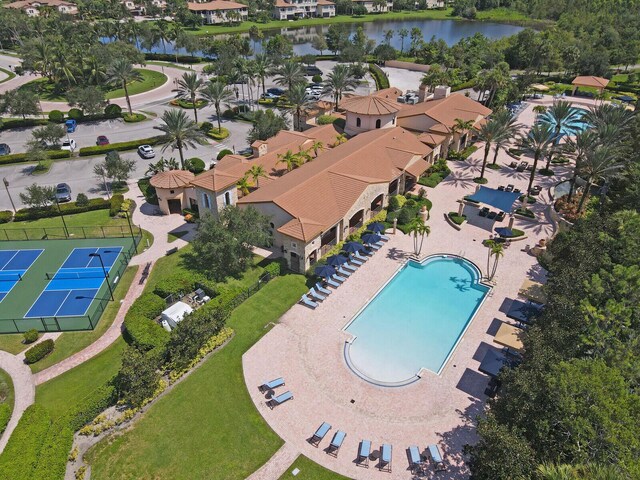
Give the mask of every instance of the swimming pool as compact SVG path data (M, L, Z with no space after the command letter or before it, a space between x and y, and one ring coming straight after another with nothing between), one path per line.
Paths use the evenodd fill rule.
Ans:
M401 386L417 380L420 370L424 368L436 373L440 372L490 289L479 282L480 273L477 267L469 261L460 257L439 255L426 258L422 263L410 262L403 266L364 308L345 326L345 331L353 335L353 339L345 344L345 358L350 368L360 377L372 383L385 386Z
M561 128L560 133L561 136L572 136L585 130L590 127L590 124L583 120L584 116L588 111L584 109L575 107L571 110L579 114L579 119L575 121L570 125L566 125ZM550 116L548 112L539 115L539 121L545 123L553 123Z

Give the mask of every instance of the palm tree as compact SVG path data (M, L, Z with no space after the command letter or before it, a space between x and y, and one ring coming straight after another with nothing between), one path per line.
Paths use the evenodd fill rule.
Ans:
M336 141L334 142L334 146L338 146L346 142L347 142L347 138L345 134L343 132L342 134L338 134L336 137Z
M262 165L254 165L246 172L245 176L250 176L258 189L259 187L259 180L262 176L262 178L268 178L266 171Z
M614 149L609 146L599 146L594 149L587 151L582 161L581 171L586 177L586 184L578 206L578 213L582 211L584 203L590 192L591 187L600 180L606 180L617 175L619 170L623 168L623 164L618 162L618 158Z
M319 156L318 155L318 152L324 149L325 147L324 143L316 139L310 147L314 152L315 157Z
M576 132L579 130L579 125L582 116L579 112L569 101L563 100L555 100L551 106L546 110L545 117L545 122L549 124L554 130L554 143L556 146L559 142L563 131ZM549 149L545 168L548 172L553 155L556 149Z
M294 119L294 130L302 131L300 124L300 120L302 116L308 109L311 103L306 91L306 86L302 83L295 83L290 89L287 95L289 104L291 105L290 110L292 111Z
M288 172L292 171L295 168L299 166L301 161L298 155L294 153L290 150L287 150L287 152L283 154L277 154L278 163L284 163Z
M212 82L208 82L201 91L201 94L209 103L214 105L219 131L221 130L221 104L224 103L231 102L234 97L233 93L227 89L225 84L219 81Z
M496 273L499 260L504 254L504 248L503 243L499 243L493 240L486 241L486 244L489 249L488 251L487 266L487 275L489 280L492 281ZM491 267L491 260L493 258L493 264Z
M265 83L265 79L270 73L273 66L272 62L269 56L264 53L259 53L255 55L253 62L254 66L254 73L262 86L263 96L266 92Z
M501 125L503 133L500 137L494 140L494 156L492 164L495 165L497 162L498 153L501 148L504 149L509 144L511 140L523 126L522 124L518 123L515 115L504 108L493 115L493 119Z
M304 71L301 64L292 60L287 60L276 70L277 76L274 80L277 85L286 86L288 90L291 90L294 84L304 82L305 77L304 75Z
M324 83L324 93L331 93L334 98L335 108L333 109L337 110L339 102L341 99L343 94L354 90L358 83L356 79L351 75L349 66L343 64L337 64L328 75L326 80Z
M584 119L587 123L596 128L601 125L616 125L623 129L625 129L629 127L634 117L634 112L616 106L612 104L601 104L593 107L585 114Z
M173 91L177 92L177 98L185 99L192 103L195 121L196 123L198 122L196 102L197 102L200 91L204 85L204 80L199 77L197 73L193 72L185 72L177 81L177 88Z
M142 81L143 78L141 73L134 69L133 65L125 58L118 58L108 68L106 73L109 83L118 84L123 88L130 116L133 113L129 96L127 84L134 81Z
M403 50L404 48L404 41L407 36L409 36L409 31L405 28L401 28L398 33L399 38L400 36L401 44L401 50L400 52L401 56L404 52Z
M439 65L434 65L430 67L429 71L422 76L421 80L421 84L428 87L427 92L433 92L436 86L445 84L449 83L450 79L450 74L442 69Z
M574 173L570 182L570 190L568 195L568 199L570 202L574 194L578 176L582 165L582 161L588 151L590 151L596 148L600 141L597 132L593 130L586 130L579 133L573 138L569 138L564 146L564 150L569 153L574 157L575 161Z
M483 160L480 176L475 179L479 183L485 183L484 175L488 158L492 144L500 139L504 134L504 132L501 124L493 118L491 118L479 127L474 129L479 140L485 142Z
M310 154L310 149L302 149L302 147L299 147L298 156L301 165L308 162L312 161L314 157Z
M531 171L529 183L527 189L528 193L532 188L539 159L546 154L555 137L553 128L549 124L540 122L534 124L527 135L522 137L520 141L522 147L527 151L533 154L534 158L533 167Z
M189 119L182 110L171 109L165 111L161 118L164 124L153 128L162 131L164 135L159 139L159 143L163 145L162 149L163 153L169 146L173 150L177 149L179 152L182 170L185 168L183 149L194 148L198 145L203 145L207 143L204 135L193 120Z
M453 137L457 134L461 134L470 130L473 128L475 122L472 120L465 121L465 120L458 118L454 119L454 124L451 129L452 135L451 142L453 142ZM462 147L462 141L459 141L458 150ZM459 136L462 137L462 135Z
M249 184L247 176L245 175L237 181L236 185L242 194L242 196L247 196L250 192L250 184Z
M533 111L536 115L537 118L537 116L545 113L547 109L544 105L535 105L537 106L533 107Z
M416 256L419 256L421 252L423 246L424 238L430 234L430 227L424 223L424 221L420 218L416 218L412 220L409 226L409 233L413 235L414 252Z

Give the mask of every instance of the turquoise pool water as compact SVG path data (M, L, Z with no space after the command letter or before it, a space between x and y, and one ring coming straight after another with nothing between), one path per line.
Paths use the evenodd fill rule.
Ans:
M585 130L590 127L589 123L583 121L583 116L589 112L585 109L574 107L576 108L571 109L579 115L579 119L574 122L569 126L563 126L560 131L561 136L572 136ZM539 121L546 123L552 123L550 117L549 113L544 113L539 116Z
M367 381L382 385L402 385L417 380L417 375L423 367L438 374L490 289L479 283L480 271L470 262L458 257L433 256L428 258L421 264L410 262L399 271L392 279L344 329L356 338L345 346L345 357L352 370Z

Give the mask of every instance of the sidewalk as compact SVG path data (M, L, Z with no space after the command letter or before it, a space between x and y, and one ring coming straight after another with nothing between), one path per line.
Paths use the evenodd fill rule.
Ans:
M35 400L35 383L29 367L23 361L24 355L13 355L7 352L0 350L0 368L6 371L10 376L13 382L14 394L15 398L13 412L10 420L4 432L0 438L0 454L4 449L10 436L17 425L23 413Z

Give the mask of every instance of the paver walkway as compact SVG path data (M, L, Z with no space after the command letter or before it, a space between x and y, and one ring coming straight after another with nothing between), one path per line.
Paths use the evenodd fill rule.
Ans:
M269 461L246 479L248 480L272 480L280 478L297 458L300 454L300 451L289 443L285 443L269 460Z
M23 361L23 356L16 356L4 351L0 351L0 368L6 371L10 376L13 382L14 394L15 398L12 416L4 432L0 438L0 453L2 452L7 443L10 436L26 408L35 402L35 383L30 369Z

